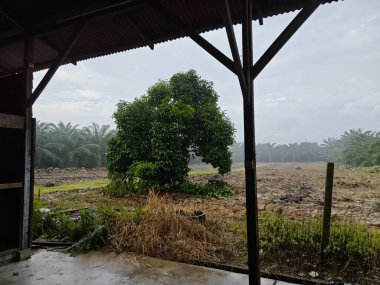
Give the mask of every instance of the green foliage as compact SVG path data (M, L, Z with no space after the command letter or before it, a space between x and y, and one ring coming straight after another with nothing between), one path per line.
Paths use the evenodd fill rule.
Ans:
M375 165L377 166L367 167L360 167L357 169L364 172L373 173L380 173L380 165Z
M157 181L159 181L160 172L159 170L159 166L155 164L150 162L139 161L132 164L127 173L128 179L133 182L135 189L148 190L153 187L157 186Z
M135 189L133 182L132 182L127 178L120 175L115 175L110 177L110 181L107 185L102 188L103 193L114 197L120 197L124 196L128 194L138 194L142 193L141 189Z
M131 102L120 101L114 116L117 127L116 136L109 142L107 156L107 164L110 174L119 176L117 183L127 188L134 185L142 180L147 180L149 185L143 185L145 188L157 184L161 186L168 185L173 189L176 184L184 182L189 170L188 165L190 158L190 152L202 158L203 161L209 163L218 170L221 175L230 171L232 161L229 146L233 144L234 127L230 121L217 105L218 96L214 90L211 82L201 79L193 69L188 72L175 74L169 81L160 81L148 90L146 95ZM150 177L144 177L148 172ZM145 166L142 162L149 163Z
M346 164L354 166L369 166L380 165L380 132L364 131L360 129L352 129L344 133L341 138L344 147L343 154L343 159Z
M104 207L100 208L96 211L87 209L81 211L79 221L75 221L70 218L69 214L65 213L42 213L40 210L42 205L35 201L32 223L33 233L33 239L37 238L42 235L49 239L59 240L68 239L76 243L67 249L67 250L74 253L87 251L91 249L98 249L106 244L108 236L108 229L114 221L117 214L110 207Z
M99 147L99 151L97 154L97 161L94 163L100 166L105 166L106 161L105 159L107 143L112 138L115 133L115 130L111 130L109 125L102 125L100 128L99 125L95 123L92 123L92 125L83 128L82 131L86 141L98 146Z
M266 254L277 254L281 252L285 254L293 252L301 253L311 258L320 252L321 244L321 221L316 219L308 220L292 220L286 219L280 214L265 214L260 219L260 244ZM369 228L363 225L348 223L337 220L331 222L330 241L325 253L327 258L336 264L341 263L345 263L349 260L354 260L359 263L363 270L367 270L380 266L380 232Z
M100 127L94 123L90 126L86 127L82 129L78 129L78 125L73 125L70 123L65 124L61 121L56 125L52 123L37 122L36 131L36 158L35 163L37 168L50 167L91 167L104 166L105 160L106 145L108 141L113 135L114 131L110 130L110 126L106 125Z
M332 162L343 162L343 155L342 153L344 149L344 146L341 139L331 138L326 138L328 139L324 139L322 144L321 145L324 151L324 155L325 155L327 161Z
M67 249L69 251L73 252L73 253L86 252L92 249L98 249L102 247L106 244L108 236L108 231L106 225L115 216L111 213L112 209L104 209L98 212L90 210L85 210L81 211L80 216L80 221L79 225L72 228L71 236L72 240L77 242ZM107 218L108 220L104 219Z
M37 191L41 194L64 191L70 191L86 189L98 189L106 185L110 181L107 179L97 179L95 180L87 180L70 183L60 185L51 187L45 187L35 186L36 191Z
M75 243L64 250L75 254L103 247L109 240L109 233L118 217L126 221L137 222L141 219L143 212L142 208L138 207L131 211L122 208L120 211L116 211L111 208L106 206L100 207L96 210L85 209L80 212L80 219L77 221L71 220L68 213L43 213L40 211L42 204L36 201L34 205L34 214L32 219L33 233L33 240L43 235L45 238L57 240L68 240Z
M151 162L137 161L131 165L124 175L114 175L110 177L110 181L103 189L103 193L112 196L116 197L120 197L129 194L137 194L148 193L152 189L159 185L156 183L159 179L159 169L157 165Z
M32 229L32 239L36 239L37 238L43 234L44 220L44 215L40 210L43 206L43 205L40 201L34 200L33 203L32 223L31 227Z
M181 192L187 194L205 196L213 197L217 198L226 197L232 196L234 193L231 187L227 184L220 181L215 180L211 180L206 184L199 184L185 183L178 185L177 190L179 192Z

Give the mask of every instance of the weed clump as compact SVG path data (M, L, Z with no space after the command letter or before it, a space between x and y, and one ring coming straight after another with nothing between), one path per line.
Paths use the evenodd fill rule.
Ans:
M98 249L102 247L107 243L108 237L108 229L110 221L112 221L115 214L110 208L100 208L96 211L87 209L81 211L79 219L75 221L66 213L59 213L45 212L41 211L41 204L35 203L34 207L32 224L33 230L33 239L40 237L52 240L63 241L63 240L75 242L74 244L66 250L74 253L85 252L94 249Z
M111 245L118 250L123 251L130 251L154 257L161 257L167 259L187 262L193 260L210 261L217 262L221 260L225 260L230 255L219 235L211 231L205 226L196 221L188 219L182 215L178 215L174 205L163 198L150 194L146 206L142 208L139 216L131 219L122 215L118 216L110 230L109 236Z
M137 207L132 211L121 209L117 211L107 207L100 208L96 210L84 210L80 212L80 219L76 222L71 219L69 215L62 213L41 213L38 207L35 208L34 225L40 225L34 229L36 236L42 235L46 238L57 240L69 240L75 243L66 250L72 253L86 252L92 249L98 249L107 245L119 251L127 251L145 255L179 261L208 261L217 262L228 259L231 254L226 248L217 227L207 223L203 224L196 220L191 219L166 199L150 193L146 205L141 208Z
M263 260L277 262L281 260L292 260L296 263L302 259L302 263L316 264L320 264L321 236L321 221L317 219L303 220L293 220L287 219L280 213L262 215L260 219L260 244L263 250ZM350 272L358 278L369 275L380 267L380 231L369 228L364 225L349 223L340 220L336 220L331 222L330 239L329 244L325 251L325 259L324 266L334 268L338 271L353 267ZM276 260L272 260L274 256Z

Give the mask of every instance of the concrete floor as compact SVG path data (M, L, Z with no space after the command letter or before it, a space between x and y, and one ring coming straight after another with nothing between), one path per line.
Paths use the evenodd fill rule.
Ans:
M46 285L71 285L122 284L133 285L131 284L152 285L162 284L173 285L178 284L182 285L195 284L216 285L235 285L248 284L248 280L247 275L234 273L213 269L161 260L155 258L139 257L129 254L117 254L108 252L98 251L71 257L70 255L57 252L46 251L42 251L33 255L31 259L16 263L0 267L0 284L4 284L33 285L37 284ZM262 285L288 285L291 283L280 282L262 278Z

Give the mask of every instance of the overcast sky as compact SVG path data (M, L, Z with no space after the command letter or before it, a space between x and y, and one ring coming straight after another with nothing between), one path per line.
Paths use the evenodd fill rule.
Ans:
M319 142L328 137L337 137L347 130L353 128L360 128L380 131L380 0L346 0L322 6L315 12L259 76L255 81L256 139L260 143L266 142L285 143L307 141L315 141ZM214 82L214 87L220 96L219 104L226 112L236 127L236 141L243 141L243 126L242 97L237 78L228 70L188 38L157 45L153 51L146 47L105 57L79 62L77 66L69 65L61 67L34 106L34 115L38 120L50 122L70 122L84 126L93 123L114 125L112 115L119 100L131 101L135 98L145 94L146 90L160 79L168 79L175 73L195 69L201 77ZM296 15L293 13L265 19L263 27L254 22L254 55L256 60L291 20ZM224 29L202 35L227 55L231 56ZM35 73L35 87L43 76L44 72ZM236 26L235 31L240 45L240 26Z

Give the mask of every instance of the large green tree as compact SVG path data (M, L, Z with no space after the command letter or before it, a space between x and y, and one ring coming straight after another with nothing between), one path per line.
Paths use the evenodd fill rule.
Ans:
M191 157L191 153L201 157L203 162L209 163L218 170L221 175L230 171L232 161L229 148L234 142L234 127L223 111L217 106L218 96L213 87L213 83L202 79L193 69L187 72L175 74L167 81L160 81L148 90L146 95L131 102L120 101L114 116L117 127L116 135L110 140L107 155L107 165L111 174L125 174L132 169L137 169L133 165L140 163L149 163L150 169L154 168L157 172L156 180L161 184L173 184L184 181L188 172L188 164Z

